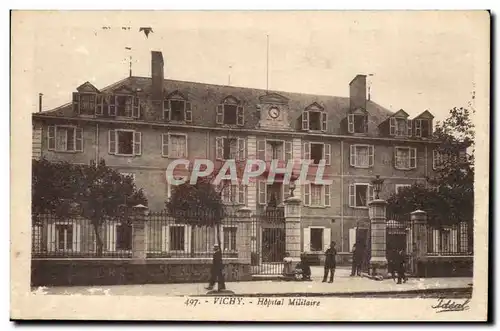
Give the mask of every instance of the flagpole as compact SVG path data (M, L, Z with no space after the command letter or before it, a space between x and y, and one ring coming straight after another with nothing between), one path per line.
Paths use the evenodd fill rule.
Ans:
M266 92L268 92L269 86L269 35L265 35L267 36L267 45L266 62Z

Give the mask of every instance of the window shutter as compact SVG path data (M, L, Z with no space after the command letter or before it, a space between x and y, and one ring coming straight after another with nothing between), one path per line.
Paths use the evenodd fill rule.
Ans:
M374 192L373 185L369 184L368 186L367 193L367 198L366 196L367 202L372 202L370 201L374 200Z
M107 244L106 246L108 251L112 252L116 250L116 228L115 224L109 223L107 223L107 232L106 230L107 238L106 242Z
M352 184L350 184L349 187L349 205L350 207L354 207L356 206L355 195L356 194L355 190L355 186Z
M331 185L324 185L324 205L328 207L331 206Z
M132 97L133 100L132 115L133 118L139 118L140 116L140 99L136 97Z
M83 152L83 128L76 128L75 131L75 151Z
M95 115L100 116L104 115L103 114L103 96L101 95L97 95L96 102Z
M369 157L369 165L371 168L374 164L374 146L372 145L368 147Z
M185 121L188 122L192 122L192 106L191 102L186 102L185 105Z
M407 122L407 136L410 137L412 136L412 127L413 123L412 120L408 119Z
M73 92L72 100L73 110L75 114L80 114L80 96L78 92Z
M116 131L114 130L109 130L108 133L108 153L111 154L116 154Z
M303 252L307 252L310 251L310 228L308 227L303 229Z
M292 154L292 142L288 141L285 141L285 162L289 162L288 161L293 159Z
M331 163L331 145L329 144L324 144L323 155L324 153L323 157L326 161L326 165L330 165Z
M310 184L305 184L307 185L303 185L304 191L304 204L305 206L309 206L310 204Z
M161 248L162 252L168 252L169 250L169 227L168 225L164 225L163 227L162 225L161 242Z
M246 142L245 138L238 138L237 142L238 150L238 157L240 161L242 161L246 159Z
M323 246L325 251L329 246L331 242L331 229L329 228L324 228L323 231Z
M390 135L395 135L396 133L396 118L392 117L390 119Z
M302 130L308 130L309 128L309 112L306 110L305 109L302 113Z
M368 131L368 116L364 116L364 132L367 133Z
M237 106L237 125L241 125L240 126L244 125L244 111L243 106Z
M261 139L257 141L257 159L264 161L266 160L266 141L263 139Z
M216 123L219 124L223 124L224 120L224 109L222 104L220 104L217 106L216 113Z
M310 143L308 142L304 142L303 145L303 158L306 160L310 160Z
M189 225L185 225L184 228L184 251L188 253L190 252L191 244L190 245L191 239L191 230Z
M410 148L410 168L416 168L416 156L417 152L416 148Z
M265 205L267 202L267 186L265 181L262 180L258 182L259 205Z
M327 131L327 114L326 112L322 112L322 131Z
M54 126L48 126L47 136L48 140L48 150L55 150L55 135L56 127Z
M246 186L240 185L241 186L236 186L237 188L238 198L238 203L241 204L246 205Z
M168 157L169 149L169 145L168 147L169 141L169 136L167 133L163 133L165 134L162 134L162 156L167 157Z
M414 120L415 126L415 136L420 137L421 137L422 130L421 129L422 123L420 119L416 119L418 120Z
M163 119L166 120L170 120L170 105L169 100L164 100L163 103Z
M397 152L398 148L396 147L394 148L393 163L395 168L398 168L398 163Z
M216 159L223 159L224 157L224 138L222 137L216 137Z
M356 146L354 145L350 145L350 165L353 166L357 166L356 161Z
M109 97L108 108L108 112L109 116L116 116L116 96L112 95L110 96Z
M356 227L354 228L350 228L349 231L349 252L351 252L353 251L353 247L356 242L356 233L357 229Z
M348 132L350 133L354 133L354 114L348 114Z
M142 151L142 136L141 132L135 131L134 134L134 154L137 155L141 155Z
M73 252L79 252L80 250L80 244L81 240L80 233L81 235L80 229L80 225L75 223L73 223L73 227L72 240L73 240L72 244L72 248Z

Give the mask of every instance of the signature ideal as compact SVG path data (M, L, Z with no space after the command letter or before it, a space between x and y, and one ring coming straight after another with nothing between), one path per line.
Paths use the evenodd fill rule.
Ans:
M447 312L460 311L464 311L469 309L468 305L470 301L470 299L466 299L465 301L461 303L457 303L456 301L449 299L448 300L444 299L439 299L439 302L434 306L430 306L436 310L436 313Z

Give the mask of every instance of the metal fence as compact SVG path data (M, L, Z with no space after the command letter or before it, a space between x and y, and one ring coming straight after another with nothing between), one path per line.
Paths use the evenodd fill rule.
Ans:
M32 217L32 258L132 258L132 240L133 230L131 220L104 220L96 226L89 220L79 217L61 219L53 215L40 215ZM190 215L173 217L166 212L159 212L148 215L145 220L146 256L150 258L207 258L212 257L214 244L218 243L217 236L219 232L220 244L224 257L238 257L238 224L236 215L227 215L219 226L197 226L193 224L200 224L199 219L208 217L195 212Z

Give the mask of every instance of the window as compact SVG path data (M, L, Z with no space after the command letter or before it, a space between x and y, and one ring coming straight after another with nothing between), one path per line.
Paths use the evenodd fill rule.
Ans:
M403 189L411 187L411 184L397 184L395 185L396 189L396 194L400 193Z
M141 132L136 131L132 130L125 130L119 129L117 130L109 130L108 135L108 153L110 154L126 156L141 155L142 143L142 138Z
M323 131L327 131L327 114L325 111L313 110L304 110L302 114L302 130Z
M313 160L313 164L318 164L323 158L326 165L330 165L331 161L331 145L322 143L314 142L304 142L303 145L303 158L307 160Z
M59 152L83 152L83 129L73 126L48 126L48 150L53 150Z
M304 202L304 206L317 207L327 207L331 205L331 185L320 185L311 183L303 186Z
M368 116L364 114L348 114L348 132L351 133L367 133L368 129Z
M261 205L269 205L274 203L275 201L277 206L282 203L289 195L289 186L282 183L276 182L272 184L269 184L264 180L258 182L258 203Z
M257 155L258 159L266 161L277 160L283 161L287 161L292 159L292 142L288 141L279 140L271 139L261 139L257 141Z
M390 120L390 135L397 136L403 136L408 135L408 121L404 118L391 117Z
M73 246L73 225L71 224L57 224L55 225L56 233L56 246L57 250L72 250Z
M132 250L132 226L129 224L117 224L116 227L116 250Z
M109 116L131 117L136 118L140 118L140 102L139 98L129 95L112 95L107 97L108 111Z
M245 186L235 185L231 184L229 180L227 181L222 183L223 186L222 191L222 196L221 196L223 203L228 204L246 204L246 188Z
M322 228L311 228L310 233L310 245L311 251L322 251L324 246L323 239L323 235L324 229Z
M192 109L191 102L186 101L181 99L171 99L163 101L163 119L168 120L182 122L192 122Z
M187 140L187 134L182 134L166 133L162 135L162 156L172 158L183 158L187 157L188 153Z
M416 168L416 148L404 147L396 147L395 150L395 168L398 169L403 170L407 170Z
M237 100L233 98L229 97L223 104L219 104L217 107L216 120L217 124L233 125L237 125L242 126L244 122L243 106L239 105Z
M222 160L234 159L237 160L245 160L246 154L245 138L236 138L220 137L216 137L216 158Z
M81 93L80 95L79 93L79 112L80 114L89 115L94 115L96 112L96 94Z
M364 183L358 183L349 185L349 207L360 207L364 208L368 207L368 203L373 199L373 189L372 185Z
M431 133L431 121L427 119L416 119L414 120L415 126L415 136L420 137L429 137Z
M222 229L223 235L222 250L225 251L237 251L236 242L237 227L223 226Z
M185 226L181 225L179 226L170 226L169 229L169 244L170 242L169 250L174 251L184 251L185 247Z
M372 167L374 163L374 146L370 145L350 145L350 165L354 167L365 168Z

